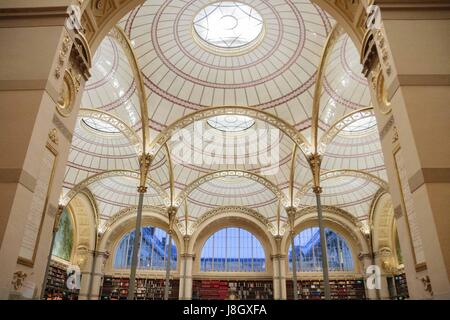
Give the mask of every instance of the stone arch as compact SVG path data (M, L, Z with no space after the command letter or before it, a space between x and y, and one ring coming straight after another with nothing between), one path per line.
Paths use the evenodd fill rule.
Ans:
M76 264L83 268L87 261L89 251L95 250L97 238L97 227L98 223L97 210L94 198L92 196L89 192L81 192L73 199L67 208L70 215L72 216L75 230L74 235L73 244L74 244L71 262Z
M380 263L384 271L392 273L395 272L399 264L397 255L396 240L395 236L396 230L393 204L389 194L384 193L377 198L374 203L370 217L370 224L372 228L372 248L376 256L380 258Z

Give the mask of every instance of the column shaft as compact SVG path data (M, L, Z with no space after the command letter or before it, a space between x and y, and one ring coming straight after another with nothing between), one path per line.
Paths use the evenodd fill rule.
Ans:
M133 252L131 266L130 276L129 283L128 300L134 300L135 295L136 279L136 275L138 264L138 260L139 256L138 256L140 249L141 232L142 210L143 206L144 192L139 192L139 200L138 204L136 222L135 235L133 247Z

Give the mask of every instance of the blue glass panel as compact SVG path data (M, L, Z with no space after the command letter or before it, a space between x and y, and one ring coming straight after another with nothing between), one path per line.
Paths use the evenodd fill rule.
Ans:
M218 231L209 238L205 243L202 252L200 262L200 270L206 272L210 271L221 272L261 272L265 271L265 255L263 247L256 237L246 230L238 228L225 228Z
M141 235L138 266L139 269L154 270L165 270L169 250L171 250L170 266L172 270L175 270L177 266L177 251L173 239L170 246L168 244L168 236L165 230L149 226L141 228ZM117 269L130 269L134 244L135 231L133 230L122 238L117 247L114 262L114 267Z
M320 235L319 228L313 227L304 230L294 237L294 243L296 262L296 267L297 271L308 272L322 272L322 253L320 243ZM328 257L329 271L354 271L354 264L351 251L346 241L339 235L330 229L326 228L325 233ZM290 271L292 268L292 261L293 257L292 250L290 246L288 254Z

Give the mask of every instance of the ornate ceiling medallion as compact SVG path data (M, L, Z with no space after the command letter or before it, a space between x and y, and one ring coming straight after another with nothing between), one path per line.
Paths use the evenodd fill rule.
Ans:
M264 35L265 28L263 19L259 13L253 8L248 5L238 2L223 1L211 4L203 8L195 17L193 23L193 36L197 43L205 49L214 53L225 55L232 55L246 53L260 43Z

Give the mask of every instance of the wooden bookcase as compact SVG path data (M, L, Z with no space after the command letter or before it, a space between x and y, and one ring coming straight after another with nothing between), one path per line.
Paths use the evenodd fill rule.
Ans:
M136 280L135 299L140 300L164 300L165 283L165 279L154 279L138 278ZM101 300L126 300L128 295L129 282L129 278L120 277L104 276L103 283L101 290ZM177 300L179 293L179 279L174 279L170 281L169 300Z
M330 280L331 299L340 300L361 300L366 298L365 293L364 279L336 279L334 280ZM317 300L324 299L324 293L323 280L297 280L298 298L304 300ZM293 300L293 285L292 280L286 280L287 298L289 300Z
M408 286L407 285L406 276L403 272L403 274L396 275L394 278L396 288L397 296L393 298L396 299L401 300L409 298Z
M194 280L193 285L193 299L210 300L226 300L230 299L239 300L269 300L273 299L273 281L269 280Z
M59 263L52 261L49 267L44 296L44 300L78 300L79 290L69 290L66 283L68 278L67 273L67 268L63 265Z

